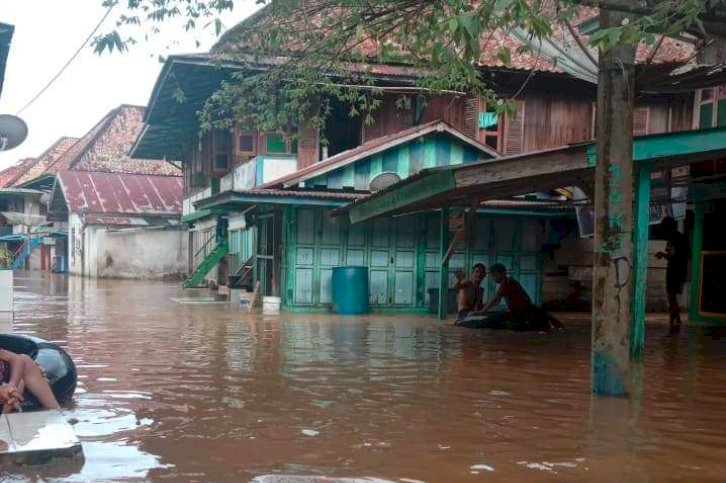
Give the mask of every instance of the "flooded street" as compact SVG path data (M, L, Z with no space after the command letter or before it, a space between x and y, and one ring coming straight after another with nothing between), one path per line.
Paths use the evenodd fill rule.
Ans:
M78 419L75 430L83 442L86 462L73 465L11 469L1 481L196 481L203 482L288 481L271 475L327 476L403 482L558 481L723 481L726 469L726 334L687 327L676 337L665 337L666 325L648 324L641 386L631 400L592 399L589 392L590 338L587 316L568 320L566 333L548 334L478 331L442 325L430 316L379 316L347 318L315 314L252 315L228 305L178 303L191 295L174 285L139 281L91 280L16 272L16 314L11 330L59 342L74 357L80 375L79 389L66 417Z

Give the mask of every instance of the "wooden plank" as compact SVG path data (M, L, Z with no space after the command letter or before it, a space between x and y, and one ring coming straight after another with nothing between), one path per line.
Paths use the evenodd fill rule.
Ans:
M72 427L64 418L60 411L51 410L25 413L14 413L0 416L0 439L7 441L6 449L0 449L0 464L41 464L60 459L71 459L82 458L82 446Z
M464 237L464 230L460 230L455 232L455 234L449 245L447 250L443 257L442 264L447 265L449 262L457 247L460 242Z
M449 211L448 207L443 207L441 210L440 227L440 250L442 261L440 270L439 293L438 318L445 321L447 312L448 284L448 263L443 263L444 255L449 243Z
M590 167L585 156L587 150L586 146L576 146L570 148L530 154L519 157L496 159L472 165L464 165L454 170L457 189L470 186L484 185L490 183L516 180L521 181L525 178L534 178L545 175L555 176L559 173L586 169Z
M400 208L414 204L419 201L425 200L432 196L446 192L454 188L455 184L452 171L441 171L421 178L402 186L398 189L383 193L367 202L354 205L350 210L349 215L352 223L356 223L377 217Z
M424 168L430 168L436 166L436 139L433 135L429 135L425 137L424 146Z
M260 281L256 281L254 289L250 301L248 308L248 312L252 312L254 308L261 304L261 286Z
M644 341L648 255L649 218L651 179L651 170L649 165L644 163L640 165L637 176L637 183L635 193L635 218L634 222L635 232L633 239L635 244L633 268L634 274L634 291L631 312L630 353L633 360L641 360L643 355Z
M354 188L355 184L355 171L354 166L355 165L351 164L342 169L342 186L346 188Z

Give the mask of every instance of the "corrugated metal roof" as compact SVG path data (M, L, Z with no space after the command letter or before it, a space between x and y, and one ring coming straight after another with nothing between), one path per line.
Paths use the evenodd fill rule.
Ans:
M368 195L365 193L343 192L337 192L305 190L290 190L263 188L259 188L243 192L238 192L241 194L247 193L252 195L259 196L288 197L301 197L325 199L332 199L355 200L363 198Z
M70 211L76 213L83 212L97 214L110 214L114 215L133 214L182 215L182 202L183 180L177 177L136 175L79 171L66 171L58 174L58 178Z

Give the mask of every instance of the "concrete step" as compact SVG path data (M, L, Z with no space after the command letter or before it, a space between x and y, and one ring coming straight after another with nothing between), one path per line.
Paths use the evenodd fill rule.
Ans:
M79 459L83 458L82 446L74 431L73 427L66 421L60 411L51 410L22 413L13 413L0 416L0 467L5 465L36 464L43 464L58 460Z

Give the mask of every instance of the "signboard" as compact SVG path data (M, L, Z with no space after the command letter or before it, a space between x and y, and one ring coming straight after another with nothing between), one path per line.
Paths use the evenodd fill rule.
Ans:
M42 240L42 244L45 245L55 245L56 243L56 239L53 237L43 237Z

